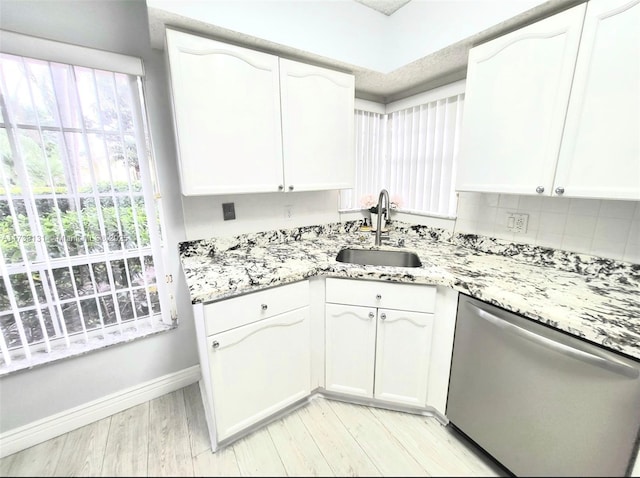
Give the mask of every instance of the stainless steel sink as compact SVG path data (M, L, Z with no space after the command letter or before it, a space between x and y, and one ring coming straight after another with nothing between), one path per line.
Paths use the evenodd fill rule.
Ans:
M415 253L404 251L376 250L357 249L346 248L339 251L336 260L340 262L350 263L364 265L392 266L407 267L420 267L422 264L419 258Z

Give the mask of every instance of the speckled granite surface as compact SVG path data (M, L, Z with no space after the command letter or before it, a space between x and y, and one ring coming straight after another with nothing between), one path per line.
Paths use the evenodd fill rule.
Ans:
M359 231L359 222L334 224L250 234L233 237L184 242L180 244L181 261L193 303L207 302L317 276L345 277L450 286L456 290L636 358L640 360L640 265L621 262L522 244L515 244L475 235L452 235L441 230L422 226L410 226L395 222L382 248L410 250L418 254L423 264L420 268L365 266L336 262L335 257L342 247L375 248L373 234Z

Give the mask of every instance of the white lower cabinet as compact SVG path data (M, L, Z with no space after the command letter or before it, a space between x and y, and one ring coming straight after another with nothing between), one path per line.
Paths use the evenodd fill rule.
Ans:
M426 407L435 299L435 286L426 286L334 279L329 278L327 282L325 318L326 326L325 346L326 374L326 390L418 407ZM403 310L342 304L332 302L350 302L357 300L366 303L376 303L412 307L419 310Z
M194 307L202 378L200 385L212 447L214 451L299 404L316 391L332 392L343 396L382 402L424 411L435 410L444 417L458 293L444 287L346 279L328 279L306 280Z
M251 430L252 426L310 395L311 391L311 326L309 280L238 296L205 305L197 304L194 308L195 320L202 377L200 384L212 448L216 452L220 443Z
M394 402L423 407L426 403L433 318L432 314L384 309L378 309L378 316L375 367L375 377L374 398Z
M327 303L325 311L325 388L331 391L363 397L372 397L374 372L376 332L376 308L362 307Z
M310 394L311 373L310 354L310 327L308 306L306 307L208 337L213 401L218 440L223 440Z

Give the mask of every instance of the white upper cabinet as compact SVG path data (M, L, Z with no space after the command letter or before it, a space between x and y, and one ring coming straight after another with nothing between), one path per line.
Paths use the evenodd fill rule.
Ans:
M578 56L554 187L564 189L565 194L572 197L614 198L640 200L640 0L591 0L588 4Z
M353 185L355 171L354 142L354 76L280 58L280 76L285 180L287 190L314 190L348 188Z
M456 190L611 199L640 199L640 0L591 0L586 3L472 49L470 54Z
M195 195L333 189L353 187L353 160L354 76L286 60L267 54L172 30L166 29L167 45L179 155L180 175L183 195Z
M283 180L278 57L171 30L166 30L179 155L180 175L183 195L193 195L277 191Z
M583 4L471 49L469 56L464 114L460 142L459 163L456 190L469 191L536 194L536 188L543 188L545 195L551 191L578 47L585 8Z

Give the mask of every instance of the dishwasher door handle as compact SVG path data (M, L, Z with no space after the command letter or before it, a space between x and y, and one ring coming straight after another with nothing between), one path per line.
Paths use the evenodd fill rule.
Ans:
M632 379L637 379L640 375L640 371L623 363L619 362L608 357L602 357L593 353L587 352L539 335L535 333L520 327L508 321L467 302L466 305L479 317L505 330L507 330L529 341L539 344L562 354L606 369Z

